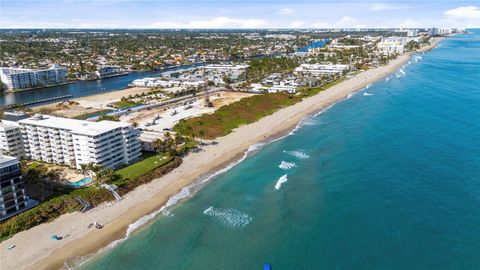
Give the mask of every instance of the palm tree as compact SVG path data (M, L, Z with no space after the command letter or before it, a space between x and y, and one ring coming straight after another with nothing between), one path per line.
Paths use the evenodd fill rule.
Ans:
M96 182L103 178L103 173L102 166L95 164L89 163L91 167L91 170L94 174L94 178Z
M165 146L165 145L164 141L160 139L157 139L153 142L154 146L154 147L157 153L158 154L164 150Z
M86 177L86 173L88 173L89 169L89 168L88 164L87 164L83 163L85 164L80 164L80 170L81 170L83 175L85 176L83 177Z

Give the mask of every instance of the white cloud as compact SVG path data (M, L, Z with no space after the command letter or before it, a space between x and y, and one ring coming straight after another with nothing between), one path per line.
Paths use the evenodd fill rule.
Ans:
M292 21L288 27L291 28L302 28L300 27L305 26L305 22L303 21L293 21L293 23Z
M289 15L293 13L293 10L289 8L284 8L280 9L277 13L279 15Z
M145 26L145 28L204 28L208 29L223 28L262 28L267 27L270 25L267 21L260 19L235 19L227 17L217 17L210 20L201 20L186 22L174 22L170 21L164 22L156 22Z
M389 3L375 3L370 6L370 10L373 11L378 11L397 10L401 10L411 8L408 6L401 5Z
M468 6L464 7L460 7L448 10L444 12L445 15L450 18L455 19L466 19L479 20L480 22L480 7L474 6Z

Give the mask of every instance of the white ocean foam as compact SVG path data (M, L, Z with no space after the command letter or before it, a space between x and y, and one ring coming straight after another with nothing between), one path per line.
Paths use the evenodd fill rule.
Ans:
M288 136L294 135L301 127L305 126L314 125L318 125L319 123L314 118L328 110L333 107L336 103L335 103L326 107L320 111L312 115L306 117L301 121L297 124L297 126L287 135L276 139L271 142L276 141L282 139Z
M349 94L348 93L347 99L349 99L358 93L359 92L353 92Z
M334 106L336 103L334 103L326 107L320 111L314 114L313 116L314 118L325 112Z
M282 151L287 154L295 157L301 159L307 159L311 157L307 154L301 151L296 150L292 151L284 151L286 150Z
M303 121L302 122L302 126L314 126L319 124L319 122L311 118L307 118Z
M373 96L374 94L366 92L364 92L363 95L366 96Z
M223 224L229 227L244 227L250 223L254 219L247 214L239 210L235 209L228 209L216 208L211 206L202 212L206 215L217 218Z
M279 164L279 168L283 170L287 170L291 169L295 167L297 167L297 165L295 163L291 162L281 161L280 166Z
M399 72L403 75L407 74L406 73L402 67L400 70L399 68Z
M390 76L389 76L385 78L385 82L388 82L390 80Z
M312 126L317 125L320 123L312 118L316 117L315 116L315 115L313 116L308 116L306 117L298 123L294 129L287 135L279 138L273 141L279 140L291 135L294 135L301 127L306 126Z
M100 249L97 253L101 253L105 251L113 248L128 238L133 232L153 219L160 214L163 214L167 216L171 215L170 209L180 201L184 199L193 195L196 191L200 190L203 185L214 177L219 175L229 170L244 160L252 153L258 150L263 147L266 143L256 143L248 148L241 159L228 165L228 166L211 174L205 176L198 179L188 186L182 188L180 192L169 198L166 204L158 210L142 217L129 225L126 232L126 236L124 238L116 240L112 242L106 246ZM88 261L93 255L85 257L81 259L80 258L78 263L75 263L75 266L67 268L65 269L73 269L78 266ZM67 265L67 262L64 263Z
M275 184L275 189L279 190L281 188L282 184L286 183L288 180L288 175L286 174L282 176L277 180L277 182Z

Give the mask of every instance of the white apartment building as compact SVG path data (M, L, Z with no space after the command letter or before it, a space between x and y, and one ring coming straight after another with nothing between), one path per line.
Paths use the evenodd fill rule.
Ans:
M122 72L122 70L119 66L109 65L102 65L104 66L100 66L95 73L98 78L102 78L107 77L118 74Z
M329 63L327 64L301 64L299 67L295 68L294 73L297 74L316 76L327 75L335 75L340 74L349 69L350 67L349 65L341 64L335 64Z
M416 29L408 29L407 32L407 37L417 37L418 35L418 30Z
M17 122L22 119L28 118L28 116L21 112L4 112L3 118L0 122L0 150L4 154L18 158L22 158L24 156L24 152L22 138L19 125Z
M384 55L401 54L404 52L405 45L409 42L412 41L418 42L421 40L417 37L390 37L388 38L382 39L377 45L377 52Z
M246 72L250 65L241 64L237 65L225 64L210 64L200 68L205 71L207 78L217 84L219 83L223 83L223 79L226 75L230 81L238 81L242 80L246 78Z
M23 144L20 129L21 128L17 125L4 123L5 122L0 122L0 150L4 154L18 158L20 158L24 156Z
M132 85L139 87L160 87L164 88L181 87L186 87L184 88L193 87L202 87L204 83L203 81L197 81L199 80L194 81L184 80L168 80L160 78L144 78L140 79L137 79L132 82Z
M20 129L22 133L22 139L26 157L35 160L40 160L51 163L63 164L80 169L80 165L91 163L97 164L105 168L116 168L133 162L139 158L141 154L141 147L138 139L139 131L127 123L108 121L94 122L49 116L38 114L30 118L24 119L19 121Z
M402 54L404 51L405 44L395 41L382 41L377 44L377 51L381 54L385 55Z
M67 81L67 69L53 64L50 68L41 70L16 68L0 67L0 77L1 81L5 83L10 90L17 89L40 87L49 85L53 85L63 83Z

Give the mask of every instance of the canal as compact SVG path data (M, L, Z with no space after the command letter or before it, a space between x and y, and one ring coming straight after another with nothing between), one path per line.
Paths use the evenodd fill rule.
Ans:
M15 104L21 104L43 99L51 98L61 96L72 95L73 98L82 96L98 94L99 93L125 89L129 83L130 83L134 80L151 76L156 76L162 73L169 71L182 69L204 65L202 63L191 65L187 65L154 71L148 71L132 72L127 75L91 81L80 81L76 83L65 85L51 87L19 92L11 93L0 92L0 106Z

